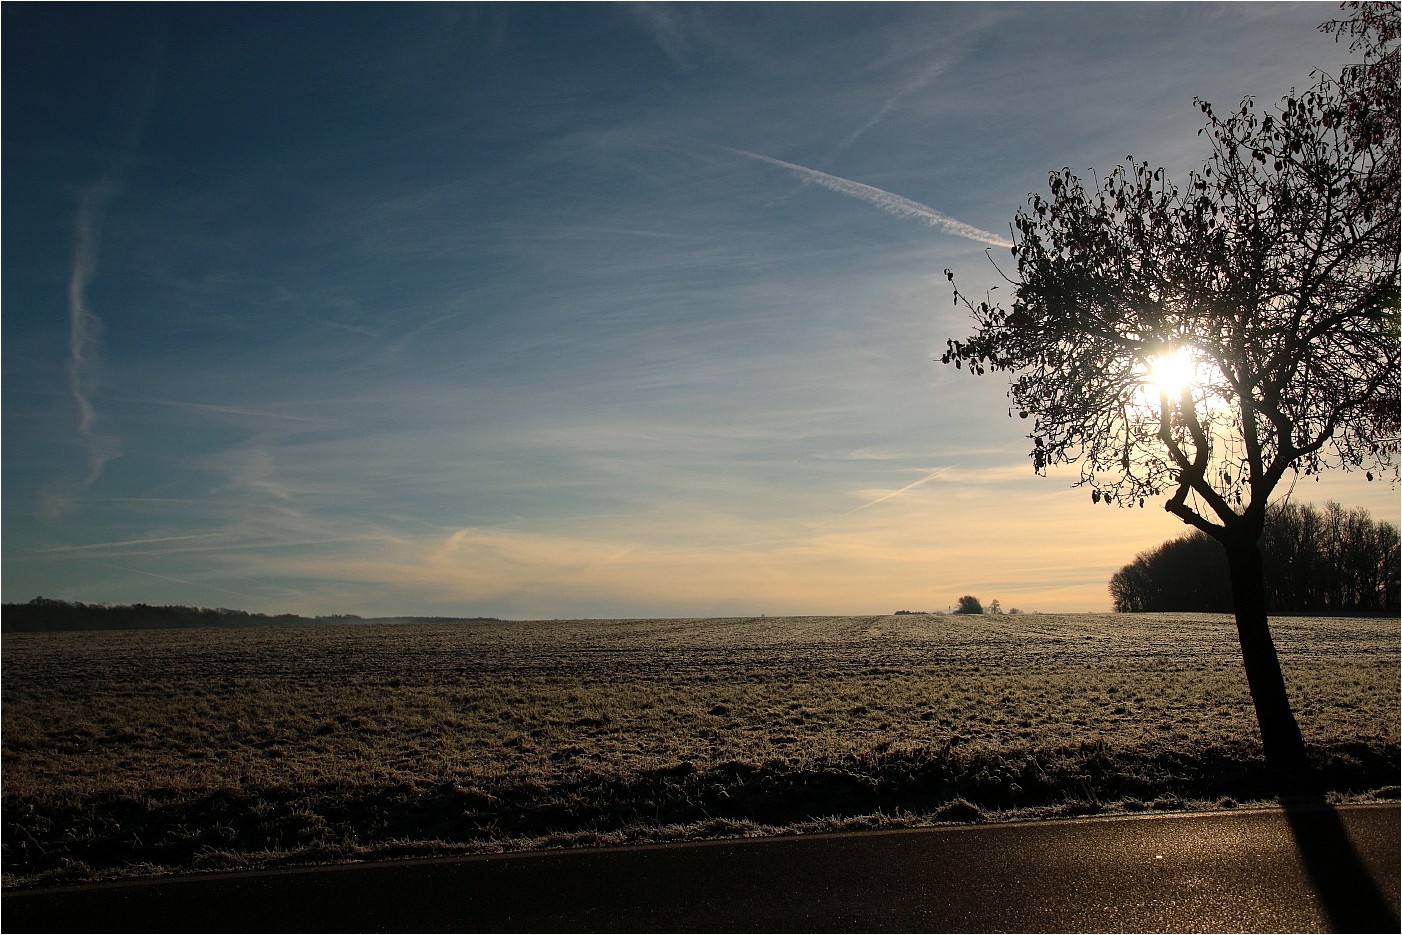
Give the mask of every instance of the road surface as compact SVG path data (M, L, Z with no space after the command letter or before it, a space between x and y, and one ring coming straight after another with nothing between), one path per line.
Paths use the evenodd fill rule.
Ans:
M185 877L143 882L7 892L0 900L0 923L6 932L229 932L640 931L656 932L993 931L1331 931L1398 932L1399 808L1393 805L1075 820L568 851Z

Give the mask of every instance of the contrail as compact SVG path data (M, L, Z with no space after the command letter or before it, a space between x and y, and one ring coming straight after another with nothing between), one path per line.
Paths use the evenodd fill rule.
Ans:
M834 152L838 152L850 146L885 118L903 98L922 87L947 70L948 66L946 62L939 62L934 66L927 69L916 78L893 93L867 122L839 143Z
M97 418L90 396L93 380L89 369L98 347L101 322L88 306L86 290L95 270L103 215L114 186L109 176L85 192L80 201L76 219L73 259L68 285L69 337L68 384L79 413L78 431L87 442L89 453L89 471L87 485L91 485L100 475L105 464L119 453L114 439L99 434L95 429Z
M195 539L204 539L218 537L221 533L199 534L156 537L77 545L58 546L39 549L33 551L47 554L56 553L66 553L124 547L138 545L145 545Z
M138 400L164 406L234 415L244 416L311 424L325 424L325 420L316 418L269 412L221 405L151 398Z
M959 465L949 465L935 470L906 486L883 495L848 512L848 515L865 509L898 496L923 485L958 466Z
M171 576L148 572L137 569L131 569L105 562L90 560L94 564L124 572L138 574L196 588L211 589L247 599L248 594L206 583L202 584Z
M886 212L897 216L918 219L949 234L992 246L1007 247L1013 246L1010 241L995 234L982 230L950 217L924 204L878 188L764 155L728 147L720 147L742 156L785 168L800 178L813 181L826 188L867 202Z
M126 102L130 115L123 146L109 161L107 170L99 181L81 195L76 216L72 267L68 283L69 337L68 384L79 414L78 431L88 445L89 474L85 485L90 487L99 477L106 463L120 455L118 439L98 433L95 428L98 417L91 398L95 382L92 369L100 343L101 321L88 305L87 288L96 270L102 225L108 205L118 189L124 166L131 162L137 150L142 132L154 105L161 57L160 39L157 35L139 85Z

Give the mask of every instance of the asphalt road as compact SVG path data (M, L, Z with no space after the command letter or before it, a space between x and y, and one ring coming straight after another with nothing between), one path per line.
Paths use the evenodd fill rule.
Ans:
M1399 807L1386 805L1045 822L555 852L220 875L6 893L0 900L0 924L6 932L222 932L647 931L651 932L998 931L1274 931L1398 932Z

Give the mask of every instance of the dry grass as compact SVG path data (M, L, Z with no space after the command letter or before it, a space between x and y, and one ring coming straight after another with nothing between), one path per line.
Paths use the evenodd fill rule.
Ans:
M7 883L300 860L716 835L1241 801L1265 795L1254 720L1230 621L1220 616L1176 614L525 622L4 635L3 640L4 865ZM1273 624L1302 728L1337 791L1354 795L1397 783L1399 622L1391 619L1295 618Z

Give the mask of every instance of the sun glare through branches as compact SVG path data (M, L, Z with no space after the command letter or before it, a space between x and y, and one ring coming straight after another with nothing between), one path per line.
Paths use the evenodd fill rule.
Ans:
M1163 396L1176 399L1186 390L1190 391L1196 386L1198 364L1197 357L1189 346L1184 345L1167 349L1148 359L1144 378L1146 391L1152 394L1154 401Z

